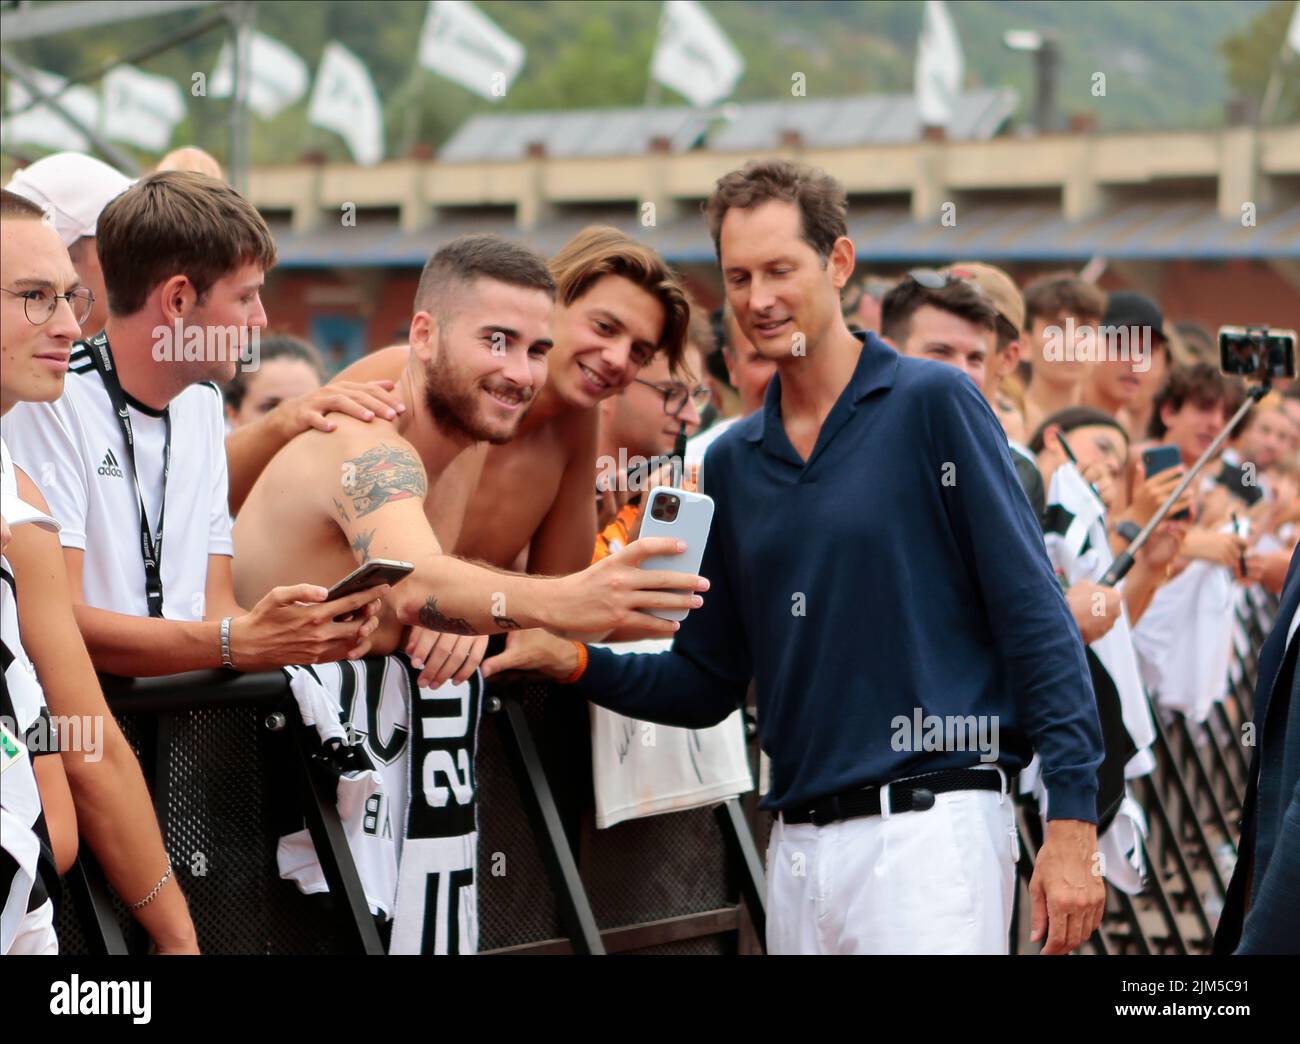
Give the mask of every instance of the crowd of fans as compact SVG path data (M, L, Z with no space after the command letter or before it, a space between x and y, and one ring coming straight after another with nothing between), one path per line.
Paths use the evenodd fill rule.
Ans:
M106 707L95 671L142 677L224 666L251 671L404 652L425 688L463 685L487 655L487 635L532 628L618 640L671 636L677 625L640 610L694 608L707 585L636 568L654 548L634 548L648 489L658 484L708 489L705 449L763 403L777 365L747 338L728 303L711 313L690 301L681 278L650 249L611 229L588 229L551 261L491 237L462 237L429 261L416 296L409 345L391 346L332 376L311 343L273 330L276 304L259 296L276 247L264 223L199 150L188 150L134 185L92 158L61 153L15 174L0 206L3 235L4 633L6 743L24 739L38 803L5 773L3 953L53 952L53 882L86 843L161 952L197 952L197 938L137 763ZM1244 386L1221 374L1206 345L1141 293L1106 290L1068 270L1033 276L1022 286L998 267L974 261L854 279L842 295L848 327L877 334L901 353L960 368L976 386L1005 431L1007 456L1038 520L1082 643L1099 651L1100 670L1124 693L1123 663L1136 663L1143 706L1200 716L1225 695L1233 613L1250 588L1280 591L1300 529L1300 388L1283 381L1257 404L1143 547L1119 588L1098 584L1104 569L1151 519L1243 402ZM159 362L153 332L187 326L258 334L258 367L247 371L210 352ZM326 587L372 557L415 562L411 578L327 603ZM41 744L38 730L49 717L103 722L98 751ZM1131 705L1126 777L1151 770ZM392 921L392 900L371 900L382 920ZM1092 543L1071 534L1087 515Z

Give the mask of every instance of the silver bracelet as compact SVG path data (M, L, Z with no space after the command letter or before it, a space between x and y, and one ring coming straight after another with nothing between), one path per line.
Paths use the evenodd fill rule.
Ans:
M141 900L131 905L130 909L135 910L141 909L149 904L155 899L172 875L173 869L170 857L168 857L166 872L150 892Z
M235 668L231 656L230 634L232 618L228 616L222 619L220 627L220 635L221 651L223 666L230 668Z

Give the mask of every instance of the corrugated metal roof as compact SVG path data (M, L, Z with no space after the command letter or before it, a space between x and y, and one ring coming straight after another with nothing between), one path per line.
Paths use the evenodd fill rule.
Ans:
M589 110L509 114L483 114L468 119L439 150L439 162L505 161L523 159L530 144L542 143L548 156L559 158L628 155L645 153L656 136L670 140L674 152L686 151L705 133L710 118L693 109L680 107Z
M655 137L667 138L674 152L686 151L701 142L720 150L766 150L778 146L785 132L797 132L808 147L842 147L913 142L920 138L921 128L915 98L911 94L854 96L828 99L802 98L769 102L728 104L711 113L687 107L605 109L550 112L485 114L472 117L455 132L439 151L440 162L505 161L523 159L530 144L542 143L547 156L555 158L644 154ZM947 135L950 140L988 140L1018 107L1018 93L1009 88L975 89L959 97Z
M913 222L906 206L852 207L849 216L849 233L862 260L930 261L975 258L993 261L1084 260L1098 254L1112 259L1157 260L1248 258L1295 258L1300 256L1300 205L1260 213L1255 228L1220 219L1213 203L1206 201L1170 201L1162 203L1135 203L1079 223L1066 223L1057 207L1044 203L964 206L954 227ZM341 267L419 267L440 245L465 232L495 232L525 243L550 256L582 228L594 222L611 223L659 250L669 261L713 263L713 246L701 218L692 214L654 228L642 228L625 207L605 215L562 216L529 233L522 233L508 216L450 218L420 233L404 233L394 221L363 220L356 228L334 227L303 235L275 228L281 266L288 268Z
M804 99L739 105L737 116L712 130L708 138L709 147L722 151L764 151L778 147L787 132L797 132L805 145L814 148L906 143L920 140L922 126L913 94L845 97L836 99ZM958 98L946 135L949 140L986 140L992 137L1018 105L1018 94L1009 88L975 89Z

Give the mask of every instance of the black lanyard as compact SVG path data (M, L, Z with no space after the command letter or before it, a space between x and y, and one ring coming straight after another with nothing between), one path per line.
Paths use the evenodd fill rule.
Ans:
M125 392L122 388L114 364L106 334L102 332L87 341L93 365L101 377L123 434L139 507L140 531L140 545L144 564L146 594L149 616L159 618L163 617L163 592L161 574L161 559L167 483L170 469L171 427L169 408L163 411L165 431L162 491L156 536L150 530L135 457L133 431Z

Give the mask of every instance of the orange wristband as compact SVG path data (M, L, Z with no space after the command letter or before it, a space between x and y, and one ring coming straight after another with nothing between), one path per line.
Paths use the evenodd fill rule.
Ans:
M583 643L575 640L571 643L577 648L578 656L578 664L574 671L568 676L560 681L559 684L566 685L576 683L583 675L587 668L589 660L589 654L587 646Z

